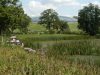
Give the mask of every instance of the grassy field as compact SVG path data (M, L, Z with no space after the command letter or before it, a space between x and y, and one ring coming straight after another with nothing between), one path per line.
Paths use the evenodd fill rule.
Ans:
M29 52L24 50L25 49L18 46L15 46L9 45L5 42L5 43L3 46L1 43L1 35L0 38L0 75L100 75L100 36L79 35L73 34L17 34L18 39L19 39L24 43L25 47L28 47L33 49L36 50L36 53ZM41 32L46 30L44 27L36 24L31 24L29 28L32 28L29 30L37 31ZM73 24L74 23L70 23L69 26L71 30L71 32L78 32L81 31L77 29L77 23ZM4 41L5 41L7 41L8 37L4 36Z
M30 23L29 27L28 28L29 30L34 32L39 31L46 31L46 28L43 26L36 23ZM77 22L73 23L68 23L69 27L71 32L76 33L74 32L78 33L81 31L77 28L78 24Z
M29 27L28 28L29 30L33 32L40 31L46 31L46 28L43 26L36 23L30 23Z
M69 27L72 33L73 32L79 32L80 30L78 28L78 23L76 22L74 23L68 23Z
M35 53L29 53L25 51L21 48L17 47L9 47L5 46L7 47L0 47L0 75L100 75L100 67L96 64L99 64L100 66L100 61L99 56L68 56L66 60L62 58L60 59L56 59L52 57L49 57L38 52L34 54Z
M30 25L28 27L28 33L32 33L37 34L43 32L47 34L48 33L45 27L42 25L35 23L30 23ZM70 31L68 33L72 34L76 34L74 33L79 34L81 32L83 32L77 28L78 24L77 22L74 23L68 23L68 24ZM13 31L15 32L13 33L19 33L21 32L17 29Z

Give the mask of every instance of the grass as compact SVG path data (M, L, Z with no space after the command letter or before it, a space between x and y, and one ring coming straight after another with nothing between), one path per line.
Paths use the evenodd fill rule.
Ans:
M92 37L87 35L75 35L71 34L73 35L63 34L40 34L42 35L34 34L27 34L25 35L18 35L18 38L22 39L20 40L25 40L23 39L28 40L26 39L31 40L34 42L35 41L50 41L63 40L74 40L87 39L92 39L96 37Z
M100 67L96 67L95 65L88 65L86 61L83 65L83 63L79 63L75 62L72 63L67 60L63 60L62 58L62 61L58 59L52 58L53 57L49 58L47 56L39 54L40 53L33 54L35 53L28 53L21 48L17 47L0 47L0 75L100 75ZM92 60L91 63L93 62Z
M4 42L5 44L8 38L8 36L7 36L3 35L5 36L0 36L0 45L4 44Z
M46 31L46 28L43 26L39 24L35 23L30 23L29 27L28 28L31 32L35 32ZM73 23L68 23L70 31L73 33L79 33L81 31L77 28L78 24L77 22Z
M36 23L30 23L29 27L28 28L31 32L42 31L46 31L46 28L43 26Z
M100 48L99 43L100 45L100 40L70 40L66 41L62 41L58 42L60 41L54 43L51 45L49 50L48 51L48 55L52 56L52 55L58 58L58 57L70 55L95 55L93 56L98 55L100 55Z
M25 47L29 47L36 50L36 53L31 53L26 51L22 48L15 46L7 45L1 46L0 44L0 75L100 75L100 42L99 35L97 36L92 37L87 35L83 35L63 34L25 34L27 35L23 34L25 35L17 35L18 39L19 38L23 43L24 41Z
M72 32L75 32L73 31L78 32L79 31L78 27L78 23L76 22L74 23L68 23L69 27Z
M33 34L35 35L32 34L30 35L18 35L18 39L19 37L22 41L23 43L24 41L25 46L32 47L30 48L36 49L40 48L45 45L50 45L55 43L56 45L56 42L59 42L59 44L63 42L64 41L69 42L67 41L71 42L70 41L75 41L75 39L77 44L77 40L78 40L82 41L80 40L90 39L94 39L95 37L86 36L82 35L72 35L58 34L51 34L53 35L47 34L37 35ZM74 43L72 42L69 44ZM83 42L84 42L85 41L83 41ZM66 44L67 44L67 43L66 42Z
M71 55L100 55L100 48L99 43L100 45L100 39L96 39L96 37L92 37L84 35L68 35L60 34L46 35L42 34L44 35L32 35L28 36L30 35L23 35L25 36L21 35L17 36L24 42L25 46L26 47L30 47L37 50L39 49L43 50L42 49L47 51L47 55L51 57L54 56L52 57L57 57L57 58L62 56Z

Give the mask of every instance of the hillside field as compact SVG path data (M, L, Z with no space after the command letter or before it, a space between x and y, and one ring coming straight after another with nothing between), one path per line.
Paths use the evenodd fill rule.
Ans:
M76 22L71 22L73 23L68 23L69 29L70 27L71 32L79 32L80 30L78 28L78 23Z
M43 26L39 24L35 23L30 23L29 27L27 28L31 31L46 31L46 28ZM77 28L78 24L77 22L71 22L73 23L68 23L70 31L72 32L76 32L77 33L81 31Z
M47 29L45 27L36 23L30 23L29 27L28 28L29 30L34 31L45 31Z

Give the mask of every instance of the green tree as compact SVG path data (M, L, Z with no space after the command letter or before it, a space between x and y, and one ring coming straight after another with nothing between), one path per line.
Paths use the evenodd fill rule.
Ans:
M2 34L8 30L9 24L8 25L9 22L9 18L10 16L6 11L9 9L0 7L0 34Z
M78 23L79 23L78 27L90 35L92 35L92 36L97 34L99 30L100 22L100 10L98 6L96 5L94 5L90 3L87 7L86 5L82 10L81 9L78 15Z
M0 6L6 7L7 6L16 5L14 6L18 5L19 0L0 0Z
M28 26L31 21L31 18L25 14L23 15L21 15L19 19L19 27L18 27L21 32L23 33L27 33L28 29Z
M67 22L65 21L60 21L60 31L62 31L62 32L70 29L69 28L69 27Z
M78 19L78 16L73 16L73 18Z
M31 21L29 17L25 14L24 15L24 10L23 10L20 2L18 1L20 0L0 0L0 34L4 33L8 34L6 33L14 33L12 32L16 29L20 29L22 31L25 29L27 29L27 25L28 27L30 21Z
M54 24L57 20L58 21L59 18L58 17L57 11L56 13L55 10L51 9L46 9L48 10L44 10L41 14L41 15L39 23L42 24L46 25L46 28L49 30L54 29Z

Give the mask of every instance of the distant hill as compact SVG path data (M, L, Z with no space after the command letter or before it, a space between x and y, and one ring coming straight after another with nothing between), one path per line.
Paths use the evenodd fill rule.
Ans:
M61 20L69 22L77 22L77 19L69 17L63 16L59 16L60 20Z
M59 16L60 20L66 21L69 22L77 22L77 19L64 16ZM35 23L39 22L39 17L32 17L32 22L36 22Z

